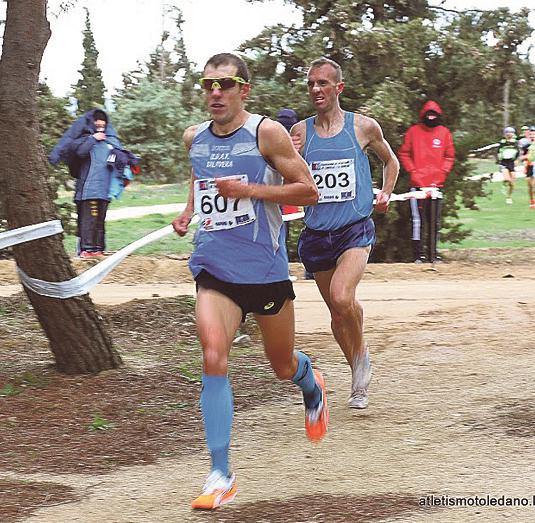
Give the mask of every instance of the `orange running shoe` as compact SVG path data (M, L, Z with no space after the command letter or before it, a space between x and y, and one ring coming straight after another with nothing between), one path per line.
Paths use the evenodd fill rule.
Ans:
M322 375L318 370L314 370L315 380L317 384L321 389L321 397L319 405L314 409L309 409L305 408L305 426L307 437L311 442L318 443L325 435L328 428L329 414L326 395L326 391L324 379Z
M201 495L194 499L190 506L194 509L207 510L213 510L231 501L236 497L237 489L234 473L230 477L224 476L220 470L214 470L208 477L204 485Z

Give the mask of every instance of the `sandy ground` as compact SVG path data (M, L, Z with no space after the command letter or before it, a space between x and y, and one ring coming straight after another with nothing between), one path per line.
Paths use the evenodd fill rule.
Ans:
M535 409L534 368L535 268L531 256L515 259L494 256L482 261L468 259L438 266L371 265L357 293L365 309L366 335L370 344L374 374L370 390L370 408L354 412L346 407L351 375L330 333L328 313L312 280L295 282L298 344L316 356L316 365L325 373L332 415L329 433L321 445L311 446L304 435L302 406L293 399L236 415L231 458L240 490L234 503L214 514L193 513L188 506L204 480L209 464L207 454L192 453L182 460L160 460L156 465L122 468L109 475L0 474L3 478L51 481L75 487L82 496L81 501L42 509L24 521L35 523L84 522L150 522L285 521L289 522L376 521L430 522L505 521L526 522L535 520ZM130 261L91 294L96 302L115 303L130 299L193 293L193 288L183 261L155 259ZM432 510L418 509L419 500L431 495L470 498L492 496L527 498L529 507L439 507ZM330 517L322 503L342 495L363 509L356 515ZM396 508L395 502L383 517L366 513L366 505L376 499L396 500L396 496L408 496L414 508ZM11 262L0 262L0 296L19 291ZM292 501L311 495L310 511L292 512ZM294 265L292 272L301 276L301 269ZM254 507L254 520L246 514Z

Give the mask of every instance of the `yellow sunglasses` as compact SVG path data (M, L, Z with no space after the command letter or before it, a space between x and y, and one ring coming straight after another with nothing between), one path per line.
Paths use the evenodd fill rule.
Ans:
M212 78L200 78L200 84L203 89L209 91L216 89L223 90L227 90L233 88L237 84L247 84L248 82L242 78L235 76L230 77Z

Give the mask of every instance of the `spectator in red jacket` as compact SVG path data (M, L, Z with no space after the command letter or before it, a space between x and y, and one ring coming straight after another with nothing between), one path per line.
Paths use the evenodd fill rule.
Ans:
M419 114L420 122L411 126L405 134L404 141L398 153L402 165L410 177L411 191L429 187L442 188L448 175L453 167L455 151L451 131L441 123L442 110L439 104L431 100L424 104ZM423 255L423 241L422 228L430 232L431 198L423 200L410 199L411 211L412 237L414 251L415 263L421 263L426 260ZM435 225L436 236L434 242L427 240L429 261L439 261L437 249L441 218L442 199L437 197L436 202ZM430 250L434 243L434 253Z

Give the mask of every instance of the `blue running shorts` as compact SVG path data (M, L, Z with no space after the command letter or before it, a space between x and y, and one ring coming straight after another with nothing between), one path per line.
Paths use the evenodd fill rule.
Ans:
M318 231L305 227L301 233L298 243L298 254L307 271L312 273L330 270L335 267L338 259L344 252L352 248L363 248L374 244L376 239L374 222L370 216L368 218L333 231Z

